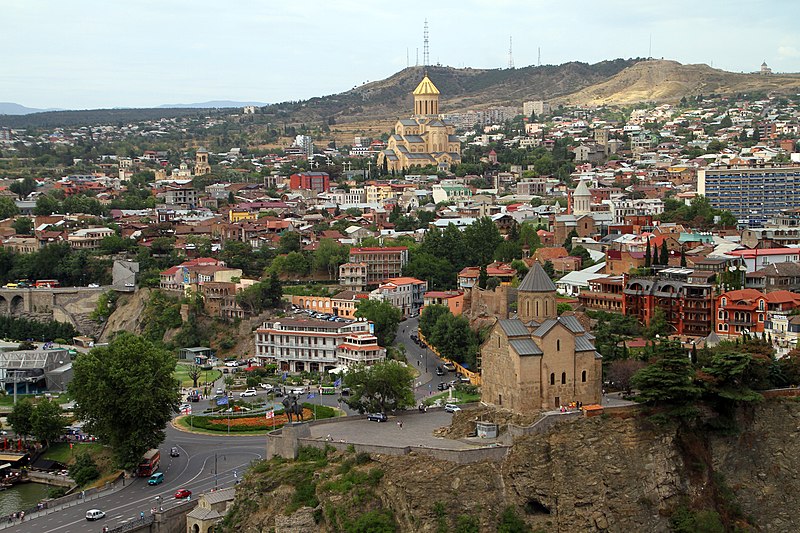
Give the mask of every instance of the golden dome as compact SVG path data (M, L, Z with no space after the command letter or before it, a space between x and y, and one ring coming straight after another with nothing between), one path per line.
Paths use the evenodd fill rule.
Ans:
M414 95L439 95L440 93L436 87L426 74L423 79L412 93Z

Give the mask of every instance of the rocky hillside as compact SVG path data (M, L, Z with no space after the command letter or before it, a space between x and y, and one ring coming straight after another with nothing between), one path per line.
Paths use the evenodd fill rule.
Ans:
M257 532L318 531L393 531L416 532L461 531L523 531L520 525L509 527L510 518L523 519L530 531L606 531L613 532L722 531L723 522L727 531L799 531L800 521L795 512L800 502L796 472L800 466L800 451L791 444L800 430L800 403L792 400L770 401L738 417L738 432L726 434L655 425L646 417L581 419L564 423L547 434L518 439L504 463L459 465L415 455L400 457L329 453L326 457L310 450L296 462L276 460L257 466L241 484L233 512L226 521L225 531Z
M734 73L712 68L704 64L683 65L675 61L661 60L639 61L613 76L609 79L576 91L556 100L566 104L595 105L627 105L642 102L677 102L683 97L714 93L728 95L752 92L796 92L800 85L800 74L763 76L758 74Z

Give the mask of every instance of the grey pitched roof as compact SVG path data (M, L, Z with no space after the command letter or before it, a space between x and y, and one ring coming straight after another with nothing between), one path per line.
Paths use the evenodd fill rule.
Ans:
M205 508L196 507L187 514L187 518L193 518L199 520L215 520L223 517L217 510Z
M516 339L508 341L510 345L520 356L543 355L543 352L532 339L527 338L525 339Z
M592 341L584 335L575 337L575 352L591 351L595 351L595 347Z
M235 487L227 487L229 488L220 489L214 492L203 495L207 503L213 504L230 501L234 499L236 490Z
M523 322L517 319L500 319L498 322L503 330L507 336L511 337L522 336L527 336L531 334L529 332L523 323Z
M558 320L563 324L571 331L575 333L582 333L586 330L584 328L577 319L574 315L560 316Z
M535 336L540 337L547 333L554 325L559 322L555 319L547 319L543 323L531 334Z
M541 265L538 262L534 264L518 287L518 292L556 292L556 287L552 281L543 269Z

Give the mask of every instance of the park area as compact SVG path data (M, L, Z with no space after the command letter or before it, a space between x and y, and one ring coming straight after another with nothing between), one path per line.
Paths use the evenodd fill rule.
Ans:
M190 374L195 366L194 364L185 362L177 362L174 373L175 378L179 380L181 388L190 388L194 387L194 383ZM223 374L218 370L215 369L211 370L201 370L198 379L198 386L201 386L204 382L212 383L220 378Z
M182 428L193 430L197 429L209 432L261 433L282 427L287 423L287 416L281 411L275 412L273 418L267 418L266 413L262 412L255 414L239 414L207 416L191 415L181 417L176 421ZM338 410L327 406L303 403L303 417L305 421L333 418L341 414Z

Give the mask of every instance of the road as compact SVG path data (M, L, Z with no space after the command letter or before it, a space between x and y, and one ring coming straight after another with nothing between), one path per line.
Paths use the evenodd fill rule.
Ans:
M104 526L113 527L127 521L138 520L141 512L149 515L151 509L159 503L156 497L160 496L160 504L165 508L175 505L174 493L181 488L192 490L193 498L216 487L220 488L233 485L241 477L252 461L263 458L265 451L265 436L243 436L223 437L182 432L169 426L166 431L167 437L161 448L161 471L165 476L165 482L157 486L148 486L145 478L128 479L123 487L98 499L55 511L41 516L26 517L25 522L8 527L5 531L76 533L90 531L101 531ZM106 512L106 518L90 524L85 519L86 510L95 508ZM172 446L178 447L181 456L172 458L168 454Z
M456 376L453 372L447 372L442 376L436 376L436 368L444 363L435 353L423 346L419 346L411 339L411 335L418 335L418 317L408 319L402 322L398 329L396 342L402 343L405 348L408 362L412 365L416 364L420 374L415 383L415 398L420 401L428 397L439 393L438 387L440 383L452 381Z

